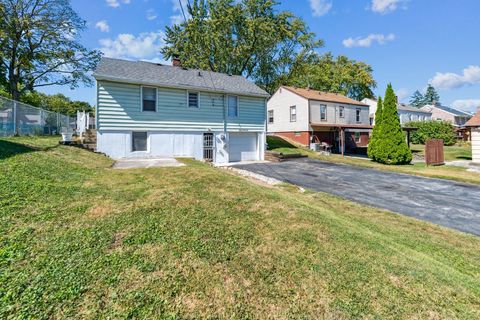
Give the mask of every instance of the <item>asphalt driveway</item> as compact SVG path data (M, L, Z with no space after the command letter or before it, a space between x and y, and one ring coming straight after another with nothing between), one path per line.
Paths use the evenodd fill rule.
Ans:
M306 158L278 163L239 164L234 167L246 170L317 191L333 194L357 202L388 210L480 236L480 186L465 184L447 180L424 178L416 176L382 171L354 166L325 162Z

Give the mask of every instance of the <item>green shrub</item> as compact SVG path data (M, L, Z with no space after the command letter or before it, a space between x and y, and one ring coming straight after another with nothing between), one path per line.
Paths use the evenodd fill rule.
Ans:
M426 141L430 139L441 139L444 141L444 145L449 146L454 145L456 141L455 133L453 125L449 122L445 121L414 121L406 124L404 126L418 128L418 130L411 133L411 142L415 144L425 144Z
M412 159L412 154L406 142L406 137L402 130L398 116L397 103L397 98L390 83L387 88L383 104L382 119L378 139L375 143L373 160L380 163L389 164L409 164Z

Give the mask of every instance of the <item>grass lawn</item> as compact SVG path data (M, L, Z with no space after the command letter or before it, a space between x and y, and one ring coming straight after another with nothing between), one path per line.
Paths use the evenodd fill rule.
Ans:
M293 186L265 187L198 162L186 160L186 167L127 170L113 170L108 158L76 148L56 145L58 138L14 138L0 140L0 318L35 319L161 318L165 319L206 318L264 319L268 318L395 319L480 319L480 238L464 234L387 212L351 203L332 196L312 192L300 193Z
M480 184L480 173L476 173L468 172L465 168L450 166L427 166L423 163L415 163L411 165L384 165L371 161L367 158L351 157L343 157L337 154L333 154L329 156L321 155L306 148L290 144L281 138L269 136L267 140L269 146L269 150L286 154L299 153L307 155L312 158L321 160L360 166L382 170L391 171L410 174L434 178L440 178L476 184ZM445 147L445 155L446 161L459 160L471 159L471 152L467 146L455 146L451 147ZM422 150L423 146L412 145L413 152L421 154L425 153Z
M444 153L445 161L466 160L472 160L472 154L470 145L464 144L465 145L444 146ZM418 154L424 156L425 152L425 145L410 145L413 152Z

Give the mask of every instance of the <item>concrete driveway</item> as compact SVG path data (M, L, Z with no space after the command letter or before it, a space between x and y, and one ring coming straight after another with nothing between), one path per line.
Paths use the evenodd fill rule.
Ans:
M480 235L480 186L460 183L446 180L425 178L409 175L320 161L306 158L279 163L240 164L234 167L246 170L317 191L333 194L354 201L399 213L476 235Z

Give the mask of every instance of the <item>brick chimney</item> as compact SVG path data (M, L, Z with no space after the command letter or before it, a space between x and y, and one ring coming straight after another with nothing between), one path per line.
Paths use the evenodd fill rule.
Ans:
M174 56L172 59L172 65L176 67L182 67L182 64L180 58L178 56Z

